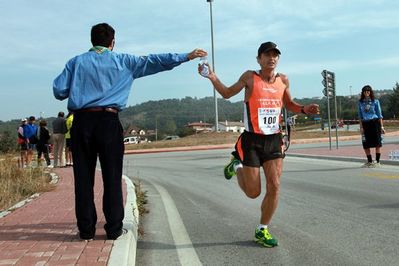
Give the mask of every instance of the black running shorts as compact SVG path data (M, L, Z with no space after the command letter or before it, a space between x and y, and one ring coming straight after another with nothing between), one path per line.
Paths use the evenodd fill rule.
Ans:
M266 161L285 157L283 146L283 141L281 133L270 135L265 135L248 132L244 131L240 136L235 146L234 156L242 162L244 166L256 167L260 167Z

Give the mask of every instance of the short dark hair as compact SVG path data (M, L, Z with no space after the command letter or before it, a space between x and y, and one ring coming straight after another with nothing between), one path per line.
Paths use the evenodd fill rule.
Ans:
M94 25L91 30L91 42L93 46L98 46L109 47L114 39L115 33L115 31L109 24L105 23L99 23L101 24Z
M64 117L65 113L64 115L64 112L60 111L58 114L58 117Z
M42 120L39 122L39 126L43 127L47 126L47 124L46 120Z

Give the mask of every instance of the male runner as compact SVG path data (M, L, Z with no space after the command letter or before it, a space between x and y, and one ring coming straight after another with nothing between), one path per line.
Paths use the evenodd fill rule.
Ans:
M238 81L230 87L224 85L210 68L208 78L219 93L226 99L236 95L245 87L244 115L245 130L237 141L231 162L225 167L224 172L226 179L230 179L236 174L239 186L249 198L257 198L261 192L260 167L262 167L266 178L266 194L262 202L260 224L255 231L255 241L266 247L273 247L278 245L278 241L269 232L267 227L270 222L278 204L278 198L284 155L282 147L282 136L280 126L281 110L284 106L292 112L308 114L319 114L319 108L318 104L300 105L292 100L289 89L289 81L286 75L275 72L281 52L274 42L265 42L259 46L257 60L261 68L258 72L249 70L242 74ZM199 73L203 70L201 64L198 69Z

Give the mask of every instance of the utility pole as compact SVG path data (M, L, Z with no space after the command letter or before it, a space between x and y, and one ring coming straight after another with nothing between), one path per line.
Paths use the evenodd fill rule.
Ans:
M215 69L215 65L214 50L214 46L213 27L213 21L212 4L213 0L207 0L208 3L209 1L210 7L210 15L211 33L211 42L212 60L212 69L216 74ZM217 133L219 129L218 124L218 106L216 90L217 89L213 88L214 99L215 111L215 130Z

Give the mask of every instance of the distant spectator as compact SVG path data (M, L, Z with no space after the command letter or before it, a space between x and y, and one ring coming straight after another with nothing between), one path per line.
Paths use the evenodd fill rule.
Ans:
M17 143L19 144L20 148L20 153L21 167L25 167L28 163L27 146L28 142L24 135L24 128L25 128L27 124L27 120L28 119L25 118L21 119L21 123L17 130L18 136Z
M49 149L48 147L50 138L50 134L47 128L47 123L45 120L41 120L39 124L38 133L37 131L38 141L37 145L38 159L38 166L42 165L41 164L41 157L43 153L44 159L45 157L47 167L51 167L51 165L49 155Z
M73 166L73 162L71 148L71 141L70 130L72 126L74 116L72 112L69 112L66 118L66 125L67 131L65 135L65 150L66 166Z
M358 103L358 111L360 123L360 129L362 136L362 144L367 158L367 162L361 167L380 167L380 160L382 143L382 139L381 134L384 134L385 132L383 125L383 118L380 104L379 100L375 98L371 85L367 85L362 88L361 97ZM376 156L376 161L374 164L373 162L371 153L370 148L375 148Z
M57 118L52 122L53 132L53 143L54 167L64 167L63 154L65 139L65 134L67 131L66 124L64 116L64 112L59 112Z
M35 123L36 120L34 116L30 116L27 124L24 128L24 133L23 131L26 141L27 139L27 165L30 165L32 161L34 151L36 147L37 141L36 132L37 134L37 127Z

